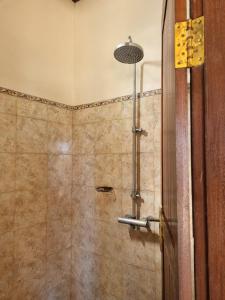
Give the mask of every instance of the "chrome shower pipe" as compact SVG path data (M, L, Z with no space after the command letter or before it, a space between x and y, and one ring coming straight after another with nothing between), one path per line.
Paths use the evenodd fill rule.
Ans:
M136 112L136 102L137 98L136 85L136 75L137 77L136 70L136 64L134 64L134 73L133 92L133 114L132 135L132 191L131 195L132 201L132 216L136 218L137 218L137 198L140 196L137 190L137 133L141 130L137 128L136 123L136 117L137 119Z

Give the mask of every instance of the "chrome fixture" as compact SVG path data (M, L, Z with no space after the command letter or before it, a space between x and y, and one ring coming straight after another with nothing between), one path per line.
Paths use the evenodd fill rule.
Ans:
M114 56L119 62L127 64L135 64L139 62L143 59L144 55L144 53L143 48L139 45L135 43L133 43L131 36L128 37L129 41L128 42L122 43L117 46L114 52Z
M130 215L126 215L125 217L119 217L118 220L119 223L127 224L136 227L134 226L141 227L145 227L150 229L151 224L152 222L159 223L160 221L161 220L151 217L149 217L140 219L136 219L134 218Z
M150 216L146 218L138 219L137 219L130 215L127 215L123 217L119 217L118 220L119 223L127 224L131 226L132 229L136 229L142 227L143 227L149 230L151 229L151 224L154 223L154 224L157 223L159 224L159 239L161 252L163 250L164 232L164 215L162 209L160 208L159 214L159 218L155 218Z
M133 64L134 66L133 94L133 121L132 132L133 136L132 151L132 190L131 194L132 202L132 215L128 217L127 216L118 219L118 222L128 224L132 226L139 227L148 227L148 223L147 219L139 220L137 214L137 201L140 197L140 193L137 188L137 135L142 133L143 129L137 127L136 122L136 102L137 98L136 85L136 64L142 60L144 56L143 48L139 45L133 42L130 36L128 36L129 41L118 45L114 52L114 56L116 60L122 63L129 64Z

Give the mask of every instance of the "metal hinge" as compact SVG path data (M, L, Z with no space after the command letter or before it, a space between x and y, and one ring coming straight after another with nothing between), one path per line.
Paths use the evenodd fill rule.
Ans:
M179 22L175 24L175 68L184 68L195 67L204 64L204 16L200 17L192 20L192 19L183 22Z

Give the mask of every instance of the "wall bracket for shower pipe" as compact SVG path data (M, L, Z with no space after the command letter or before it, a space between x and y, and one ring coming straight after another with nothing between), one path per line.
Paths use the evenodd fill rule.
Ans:
M130 195L132 199L136 199L141 197L141 194L137 191L133 191L133 193L132 191Z
M132 132L135 133L142 133L144 130L142 128L132 127Z

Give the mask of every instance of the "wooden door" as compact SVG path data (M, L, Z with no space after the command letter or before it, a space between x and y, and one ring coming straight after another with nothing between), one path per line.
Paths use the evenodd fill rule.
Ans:
M162 202L164 217L164 240L163 263L163 296L165 300L192 300L192 282L190 232L190 212L189 208L190 202L190 158L189 127L189 111L187 81L187 73L186 69L175 70L174 53L174 30L175 22L186 20L186 0L165 0L163 23L162 38L163 44L162 59L163 63L162 80L163 93L162 100L162 198Z
M225 228L225 189L225 1L221 0L191 0L191 13L193 18L204 14L205 22L205 62L203 66L193 69L191 76L191 93L192 109L191 113L192 121L192 154L193 192L194 224L195 246L195 280L196 300L225 300Z

